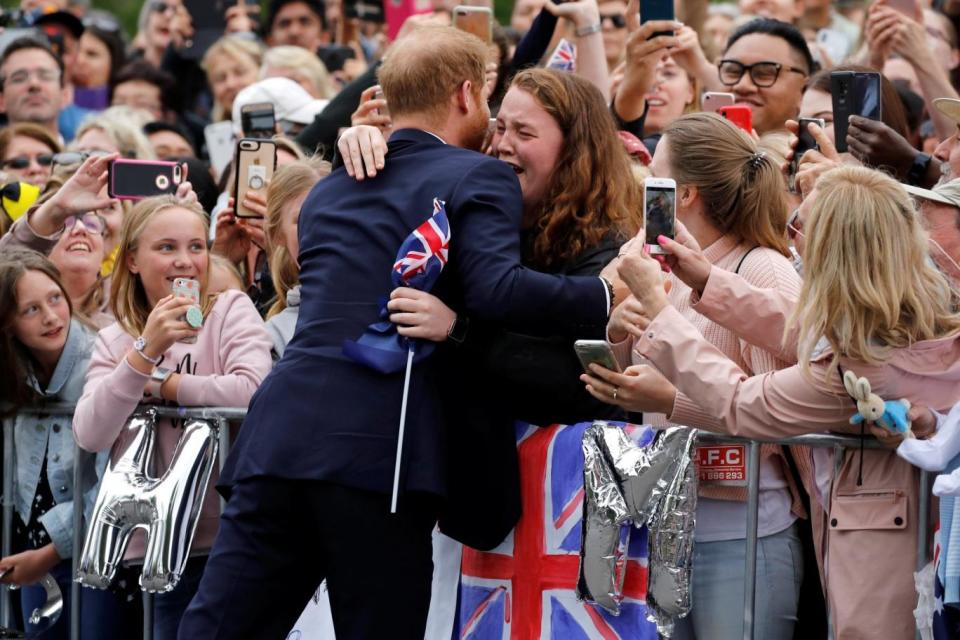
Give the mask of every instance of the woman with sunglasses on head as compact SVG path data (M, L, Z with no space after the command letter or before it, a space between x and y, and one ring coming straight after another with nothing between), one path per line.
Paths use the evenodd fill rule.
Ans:
M58 582L65 605L56 623L41 635L45 639L68 639L71 602L71 556L81 550L73 548L73 500L82 498L92 504L107 456L76 458L71 415L59 413L17 413L23 406L57 402L72 403L80 398L96 335L74 312L57 268L39 253L24 249L0 249L0 370L5 372L5 382L0 387L0 415L14 420L14 489L12 496L15 510L14 553L0 560L1 582L22 587L21 607L25 621L46 599L45 589L37 584L48 572ZM127 605L119 592L82 589L81 640L123 640L136 634L137 601ZM74 465L82 465L81 487L73 487ZM27 621L28 635L39 630Z
M0 130L0 169L6 173L15 176L21 180L37 186L42 189L51 176L54 155L62 150L60 143L44 128L32 123L18 123L9 125Z

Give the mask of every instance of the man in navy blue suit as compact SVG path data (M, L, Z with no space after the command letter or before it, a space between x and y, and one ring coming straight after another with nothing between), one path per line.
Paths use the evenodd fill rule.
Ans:
M198 593L184 616L179 638L283 638L323 578L327 580L337 639L423 638L432 580L431 535L445 491L444 418L438 386L440 352L414 365L407 413L399 512L389 513L404 375L379 373L344 357L342 343L358 338L378 317L381 305L392 289L390 272L402 241L432 214L435 197L445 202L451 229L449 260L433 291L451 307L481 319L532 333L595 335L605 325L613 295L611 284L600 278L550 276L521 268L519 238L522 204L518 180L509 165L475 152L484 140L489 115L484 88L486 48L477 38L448 27L426 27L395 43L381 69L380 80L396 128L389 141L389 164L374 180L357 183L340 168L319 183L305 200L299 222L302 299L296 332L283 357L255 395L220 481L231 493Z

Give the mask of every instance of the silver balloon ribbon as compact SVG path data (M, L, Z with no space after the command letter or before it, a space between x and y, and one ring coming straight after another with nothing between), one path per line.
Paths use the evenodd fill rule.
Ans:
M647 610L649 619L657 624L659 635L668 638L672 637L675 619L685 617L691 609L691 573L693 558L695 517L697 500L697 479L693 455L697 430L685 428L671 428L665 435L675 430L682 446L679 452L679 463L654 515L648 524L648 538L649 542Z
M102 480L87 533L75 579L86 586L106 589L112 581L134 530L140 528L147 532L147 542L140 582L142 590L153 593L170 591L175 587L186 565L208 483L217 460L218 428L204 420L188 420L173 455L169 468L158 478L151 476L156 437L157 411L148 408L134 413L124 428L133 434L130 444L117 460L110 464Z
M584 482L585 494L582 524L582 539L577 594L581 599L588 598L614 615L619 615L625 567L624 559L629 539L630 529L621 525L630 515L612 469L604 457L599 440L605 427L596 424L586 430L582 438L582 448L584 456Z
M693 471L692 450L696 437L695 430L679 427L667 428L650 446L642 447L634 443L619 426L597 421L583 435L585 493L580 573L577 592L580 598L592 601L613 614L618 614L622 598L624 541L630 530L620 525L631 521L637 528L648 524L650 552L649 563L648 610L657 617L658 627L670 634L672 630L671 616L683 616L690 610L689 582L696 497L696 477Z

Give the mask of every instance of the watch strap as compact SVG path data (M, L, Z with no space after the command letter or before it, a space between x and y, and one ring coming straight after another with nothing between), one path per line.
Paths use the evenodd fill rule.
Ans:
M145 361L155 366L159 364L161 360L161 357L152 357L146 354L144 350L147 344L143 336L139 336L134 342L133 348Z

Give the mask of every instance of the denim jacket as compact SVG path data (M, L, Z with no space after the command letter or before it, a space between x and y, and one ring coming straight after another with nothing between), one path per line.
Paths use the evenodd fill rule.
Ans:
M15 508L23 521L28 523L45 455L47 456L47 477L56 505L39 519L48 534L59 556L64 559L73 556L73 515L75 445L70 414L31 413L16 415L14 427ZM28 382L42 398L35 406L41 407L45 401L54 402L75 403L81 395L96 335L74 319L71 323L66 343L47 388L43 390L32 373ZM85 515L89 517L108 457L105 451L95 457L85 453L81 459L83 467L81 481L84 494Z

